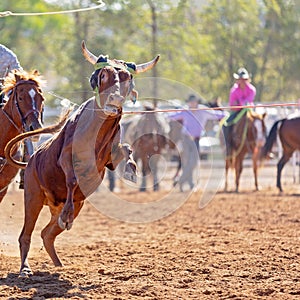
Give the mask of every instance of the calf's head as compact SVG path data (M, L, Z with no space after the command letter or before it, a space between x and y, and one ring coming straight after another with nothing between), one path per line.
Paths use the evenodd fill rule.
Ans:
M90 83L93 90L97 89L99 100L98 104L103 110L106 115L113 116L119 114L122 110L122 106L126 98L130 97L132 101L136 101L137 97L137 92L134 88L133 74L138 74L144 72L153 68L159 59L159 56L148 62L136 65L135 63L115 59L111 60L107 56L101 55L98 57L91 53L87 48L84 41L82 43L82 53L87 60L94 65L95 70L90 79Z

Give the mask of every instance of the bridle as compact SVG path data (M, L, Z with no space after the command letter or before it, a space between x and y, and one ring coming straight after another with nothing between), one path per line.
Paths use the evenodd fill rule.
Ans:
M21 85L26 84L34 85L34 86L38 87L38 83L33 80L28 80L21 80L17 82L14 86L9 92L10 93L9 97L13 97L12 101L17 109L17 111L20 117L22 125L22 128L19 128L18 126L12 118L3 108L1 110L2 112L13 126L16 128L19 133L25 132L30 130L29 126L27 126L26 121L29 115L33 113L37 119L40 113L36 107L34 101L32 101L32 107L25 115L20 108L20 106L18 101L18 97L16 88ZM1 156L0 159L0 174L7 162L5 158L1 160ZM41 121L43 124L43 111L42 109L41 116ZM4 191L7 186L4 187L4 188L0 190L0 193Z
M17 83L15 86L15 93L14 102L17 108L22 121L23 128L27 129L26 128L26 122L25 122L28 116L33 113L36 118L38 119L39 115L39 112L35 105L34 100L32 103L32 108L33 109L29 110L24 116L19 106L18 98L17 96L17 92L16 88L20 85L25 84L30 84L35 86L38 87L37 83L35 81L31 80L22 80L18 82ZM42 121L43 123L43 120Z
M37 87L37 83L33 80L21 80L16 83L11 92L12 93L13 101L16 107L22 123L22 127L25 132L29 130L29 128L26 124L26 119L27 119L29 115L33 113L37 120L40 113L36 107L34 102L31 108L33 109L27 111L25 115L20 108L20 106L18 100L17 87L24 84L29 84L33 85ZM3 110L2 111L8 119L19 132L23 132L18 127L10 116ZM43 124L43 110L41 113L41 121Z

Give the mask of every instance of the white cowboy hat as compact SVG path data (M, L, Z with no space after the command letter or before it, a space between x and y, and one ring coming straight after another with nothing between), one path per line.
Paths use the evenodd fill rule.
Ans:
M245 68L239 68L236 74L235 72L233 75L233 77L236 79L249 79L250 77L249 73L248 72Z

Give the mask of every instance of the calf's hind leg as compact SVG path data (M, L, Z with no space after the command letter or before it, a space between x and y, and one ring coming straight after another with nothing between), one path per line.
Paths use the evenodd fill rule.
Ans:
M0 204L6 194L8 189L8 185L7 187L4 187L4 188L0 190Z
M46 250L53 262L55 266L60 267L58 266L62 266L62 264L57 254L55 249L54 244L56 238L60 233L64 231L58 224L59 214L60 214L60 210L55 207L50 207L51 215L51 219L47 226L42 230L41 237L42 237L44 246ZM83 202L75 202L74 205L74 219L76 218L80 211L83 205Z

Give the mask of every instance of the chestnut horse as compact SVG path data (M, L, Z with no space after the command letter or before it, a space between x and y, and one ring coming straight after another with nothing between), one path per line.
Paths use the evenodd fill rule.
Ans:
M24 225L19 238L21 259L20 276L27 276L32 274L27 260L32 232L43 205L48 205L51 213L51 219L47 226L43 229L41 234L44 246L55 266L63 266L56 252L54 245L55 238L65 229L69 230L80 211L86 198L95 191L103 179L106 167L113 170L123 158L126 162L125 175L127 179L135 180L135 165L129 145L120 144L120 122L122 115L122 106L127 96L136 99L137 93L133 88L133 75L149 70L157 63L159 56L149 62L138 65L119 60L111 60L106 56L101 55L98 57L91 53L82 41L82 51L85 58L93 65L95 70L90 79L92 88L98 91L96 95L82 104L66 122L62 129L36 151L31 157L25 170L25 185L24 189L25 213ZM25 165L12 159L10 152L15 143L34 134L39 134L49 131L48 127L29 133L23 133L8 143L5 152L10 163L20 167Z
M232 125L233 129L231 143L231 147L232 151L226 155L225 170L225 192L228 188L228 174L229 168L235 168L235 192L239 192L239 182L243 167L243 161L247 153L252 155L253 170L255 183L255 189L258 190L258 181L257 176L258 162L260 150L265 140L266 134L266 128L264 120L266 114L258 114L250 110L244 109L241 112L242 116L236 124Z
M132 145L133 151L133 157L136 162L141 161L142 177L140 191L144 192L147 188L146 182L149 175L152 175L153 183L153 190L158 192L159 188L158 167L160 158L163 150L173 146L168 136L170 129L167 119L159 113L155 112L155 109L151 107L145 107L147 112L137 119L133 120L126 130L124 140Z
M41 85L43 82L37 70L29 73L15 70L8 75L4 80L3 92L9 96L4 106L0 111L0 122L1 126L0 137L0 203L7 192L9 185L18 172L18 168L7 163L6 159L4 157L4 149L9 140L24 132L42 127L42 114L44 98L41 89ZM12 154L16 159L20 159L22 155L16 146Z
M287 118L276 121L273 125L270 131L264 146L263 147L261 153L261 159L264 159L268 157L272 150L272 148L275 143L277 139L277 135L279 135L283 151L282 157L280 159L277 164L277 181L276 185L280 192L283 191L281 183L281 176L282 170L285 165L289 160L295 150L300 150L300 117L296 117L289 119Z

